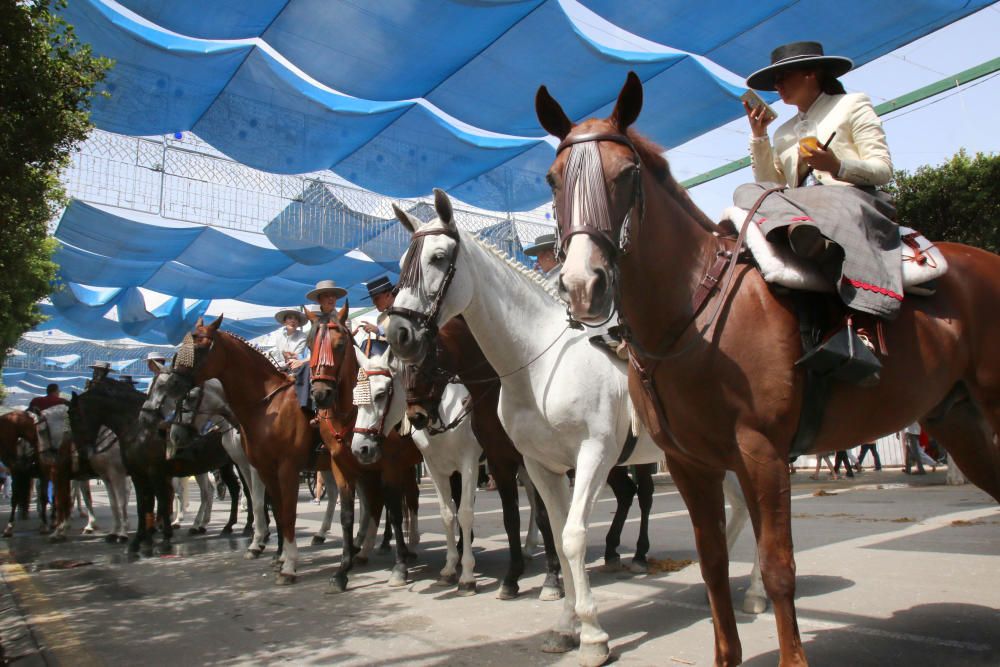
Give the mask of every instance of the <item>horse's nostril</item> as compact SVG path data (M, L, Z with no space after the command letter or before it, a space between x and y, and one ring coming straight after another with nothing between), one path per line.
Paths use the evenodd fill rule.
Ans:
M593 295L603 294L608 286L608 275L606 270L600 268L595 270L596 277L594 281L593 290Z

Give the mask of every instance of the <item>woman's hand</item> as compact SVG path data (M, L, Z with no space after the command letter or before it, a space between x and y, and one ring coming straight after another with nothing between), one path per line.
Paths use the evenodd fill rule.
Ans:
M289 368L294 371L301 367L305 362L304 360L294 359L289 362Z
M840 171L841 163L839 159L832 150L826 150L821 147L811 148L800 145L800 157L811 167L815 170L827 172L836 177Z
M744 101L743 103L751 128L753 137L767 137L767 127L774 119L768 117L766 107L762 106L754 108Z

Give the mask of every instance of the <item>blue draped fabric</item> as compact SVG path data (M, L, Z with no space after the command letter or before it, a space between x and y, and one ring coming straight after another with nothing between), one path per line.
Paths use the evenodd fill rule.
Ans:
M534 115L533 96L539 84L546 84L574 120L608 112L629 69L637 72L646 84L646 109L637 128L669 149L741 115L742 78L767 62L773 46L802 38L804 25L832 51L862 64L990 4L989 0L922 0L891 3L773 0L745 4L714 0L694 4L677 0L515 0L488 2L461 0L386 0L372 4L321 0L123 0L118 6L105 0L73 0L64 14L97 53L117 60L104 85L111 97L95 100L93 118L100 128L136 136L191 130L229 156L251 166L279 173L299 173L328 168L362 187L395 197L423 196L438 186L479 207L509 211L533 208L549 198L542 179L553 154Z

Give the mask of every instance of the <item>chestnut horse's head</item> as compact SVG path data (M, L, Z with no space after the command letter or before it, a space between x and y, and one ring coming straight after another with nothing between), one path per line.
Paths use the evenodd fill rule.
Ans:
M163 390L166 397L175 401L180 400L192 387L210 377L215 377L218 371L215 367L221 361L213 357L212 352L215 348L215 338L224 318L221 314L216 320L205 326L203 318L199 317L193 330L186 335L173 360L170 373L163 381Z
M317 408L328 408L332 406L337 396L338 387L341 382L354 381L353 377L343 378L345 356L352 347L352 336L347 324L350 303L345 303L335 318L324 318L318 313L307 310L306 314L312 324L313 331L310 335L311 343L310 369L311 375L311 397Z
M642 85L637 75L630 72L611 115L605 119L589 119L575 126L543 85L536 94L536 112L541 124L547 131L561 140L547 178L553 191L555 216L557 220L557 253L563 261L558 287L574 318L589 324L606 319L614 306L618 279L616 261L618 255L628 251L631 227L640 223L643 215L642 160L635 143L637 137L628 131L640 113L643 97Z
M386 311L390 316L387 328L387 338L394 355L405 363L418 363L434 345L439 327L466 308L473 297L473 288L469 281L453 281L460 259L461 238L456 224L450 199L442 190L435 189L435 209L439 217L425 224L410 214L394 206L394 211L401 224L414 235L403 260L393 305Z

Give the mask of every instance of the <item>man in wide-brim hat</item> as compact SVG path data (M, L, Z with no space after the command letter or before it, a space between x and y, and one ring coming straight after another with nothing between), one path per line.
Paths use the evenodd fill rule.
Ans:
M535 257L537 269L550 280L556 280L560 264L555 255L555 237L554 233L546 233L536 237L534 243L523 251L525 255Z
M92 378L87 381L85 388L89 389L91 385L101 381L114 371L111 367L110 361L98 361L87 367L93 370Z
M368 296L379 313L375 323L368 321L363 321L353 330L355 334L363 328L370 336L361 347L368 357L381 355L388 347L388 343L385 337L385 330L388 320L387 309L392 306L394 299L394 286L388 276L382 276L366 283Z

